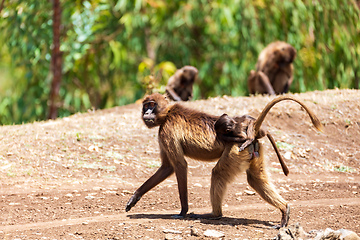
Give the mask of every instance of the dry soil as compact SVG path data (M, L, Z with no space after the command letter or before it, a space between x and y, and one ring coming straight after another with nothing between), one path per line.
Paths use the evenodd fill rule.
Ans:
M223 239L272 239L279 232L272 227L280 222L281 213L265 202L248 187L245 174L241 174L229 187L223 206L224 217L219 220L173 219L172 215L179 213L180 209L176 180L173 175L145 195L130 212L125 213L125 206L134 191L157 170L160 164L157 136L158 129L147 129L140 118L141 104L133 104L125 106L73 115L62 119L20 125L0 126L0 239L208 239L203 233L207 230L215 230L224 234ZM275 154L267 138L262 140L267 150L268 169L279 192L291 205L290 223L299 222L306 231L324 229L329 227L335 230L345 228L360 234L360 146L360 90L328 90L293 95L304 101L317 114L324 126L323 134L315 130L304 110L295 102L282 102L276 105L267 116L265 123L277 142L290 170L288 178L283 174ZM235 98L225 96L204 100L182 103L186 106L210 113L236 115L249 114L256 117L272 97L268 96L239 97ZM206 163L188 159L189 168L188 181L190 212L206 213L211 211L209 196L211 170L215 163Z

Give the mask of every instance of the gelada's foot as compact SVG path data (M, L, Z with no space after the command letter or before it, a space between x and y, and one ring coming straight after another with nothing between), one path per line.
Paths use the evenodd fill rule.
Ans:
M273 226L273 228L278 229L283 228L281 227L286 227L288 225L290 214L290 205L288 204L287 203L285 212L282 213L282 217L280 225Z
M134 205L135 207L135 205L140 199L140 197L135 197L137 196L133 195L128 202L126 206L126 209L125 209L127 213Z

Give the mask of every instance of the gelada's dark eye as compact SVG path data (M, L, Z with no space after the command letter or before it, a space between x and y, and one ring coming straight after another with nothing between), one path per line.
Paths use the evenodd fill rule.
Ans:
M155 108L156 104L156 102L152 101L145 103L143 106L144 111L146 111L146 110Z
M155 102L149 102L148 105L149 108L154 108L155 106Z

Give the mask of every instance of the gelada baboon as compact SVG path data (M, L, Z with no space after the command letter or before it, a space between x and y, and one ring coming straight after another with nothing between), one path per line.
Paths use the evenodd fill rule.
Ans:
M196 217L216 219L222 217L222 203L226 190L227 185L233 180L238 173L246 171L248 183L258 192L263 199L280 210L282 214L280 226L287 226L290 212L288 203L278 194L270 180L266 171L264 158L263 147L256 139L246 148L242 151L239 151L239 144L226 142L217 137L214 126L219 117L187 108L178 103L173 104L169 104L164 96L156 93L144 98L143 103L142 118L147 127L151 128L159 126L158 139L160 148L161 166L148 180L137 189L126 205L126 211L129 211L140 199L144 194L174 173L177 179L179 195L181 204L181 213L175 217L185 217L188 210L187 169L187 164L185 156L198 160L209 161L218 161L212 171L210 195L212 207L212 214L195 215ZM263 111L254 124L254 134L256 137L259 133L261 124L265 116L272 106L270 103ZM322 126L314 114L309 112L316 127ZM273 105L274 103L285 99L281 97L272 101ZM289 96L287 99L293 99Z
M185 66L176 71L175 74L170 77L167 84L166 89L167 94L171 100L178 101L186 101L191 100L193 92L193 85L196 80L198 75L198 69L192 66Z
M263 94L270 94L270 95L287 93L293 80L293 62L296 56L296 51L294 47L289 44L285 42L279 41L271 43L260 53L256 66L256 71L251 70L248 80L248 85L249 93L252 94L258 93Z

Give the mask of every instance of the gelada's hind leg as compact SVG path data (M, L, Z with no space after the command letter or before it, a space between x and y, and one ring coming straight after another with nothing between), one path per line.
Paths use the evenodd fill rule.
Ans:
M211 183L210 196L212 207L212 213L199 215L197 214L191 215L191 217L213 219L218 219L222 217L222 204L224 196L226 192L227 186L233 180L237 174L242 172L248 169L251 156L247 148L243 151L239 152L239 148L238 144L228 144L225 149L221 157L216 165L212 171Z
M250 165L248 170L246 171L247 175L247 179L250 186L266 201L277 208L282 212L282 216L281 223L279 227L283 227L287 226L289 219L290 210L289 205L277 192L273 184L271 183L266 169L263 152L263 146L259 143L255 143L259 145L259 157L255 157L250 161Z

